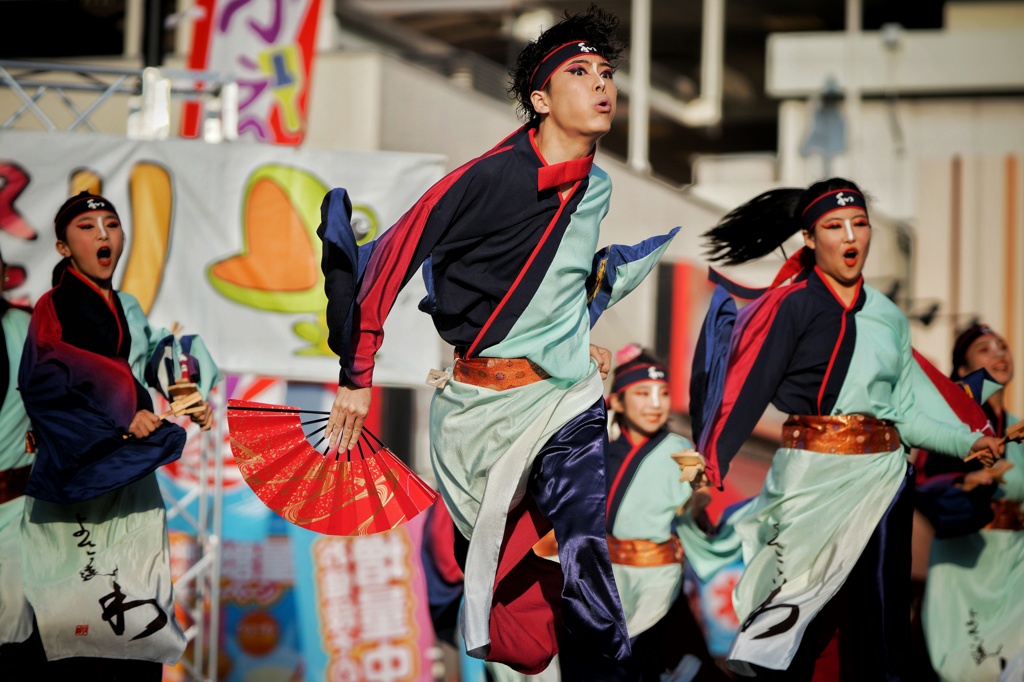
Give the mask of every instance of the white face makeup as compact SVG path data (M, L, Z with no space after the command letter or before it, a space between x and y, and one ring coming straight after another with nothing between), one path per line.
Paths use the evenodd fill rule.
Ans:
M604 80L601 70L607 68L604 64L600 64L600 66L598 62L589 62L590 69L589 70L593 72L594 76L600 80Z
M580 56L562 65L553 73L545 90L536 90L531 93L531 103L538 114L547 115L538 133L546 135L549 130L572 136L582 136L595 140L609 131L616 109L617 89L613 79L613 69L610 63L602 57L593 54Z
M844 219L846 232L847 240L851 242L855 241L855 237L853 232L851 220L848 218Z
M625 390L611 396L610 403L611 408L623 416L622 425L632 438L649 438L667 423L669 417L670 405L670 396L668 386L664 381L651 380L636 383L629 386Z
M72 267L94 283L103 291L110 290L113 273L124 247L124 235L117 214L108 210L91 210L76 217L69 224L62 240L58 240L56 246L59 253L64 257L70 258Z
M805 245L814 250L816 264L831 281L841 286L853 286L860 277L869 250L871 231L866 212L860 207L847 207L831 211L816 222L812 230L804 230Z
M109 235L105 226L105 221L103 217L97 216L95 219L95 221L99 230L100 236L103 239L108 239Z

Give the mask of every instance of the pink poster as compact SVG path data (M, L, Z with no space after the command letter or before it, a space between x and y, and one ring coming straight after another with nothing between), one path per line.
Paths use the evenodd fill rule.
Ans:
M196 21L188 64L189 68L234 74L239 87L239 109L238 130L240 138L276 144L299 145L304 137L310 78L321 0L197 0L196 5L204 10L203 17ZM198 102L185 103L181 136L196 138L202 127L202 112Z
M424 517L420 515L395 530L359 537L333 537L314 534L295 527L290 528L295 553L296 589L302 645L307 680L329 680L343 682L428 682L433 681L430 652L434 641L420 556Z

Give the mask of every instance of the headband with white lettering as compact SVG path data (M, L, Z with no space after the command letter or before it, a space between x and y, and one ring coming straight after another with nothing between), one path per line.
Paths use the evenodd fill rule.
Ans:
M639 363L634 365L625 367L624 371L616 371L612 387L612 393L618 393L637 383L652 381L668 384L667 372L664 366L657 364Z
M541 60L531 76L529 91L543 90L550 78L557 69L567 62L581 55L593 55L600 56L597 48L587 41L575 41L561 45L550 52Z
M832 190L818 197L807 206L801 215L802 224L804 229L811 230L816 223L827 214L840 209L854 207L862 208L867 213L867 207L865 198L859 191L849 188Z
M84 190L67 201L59 210L54 220L54 227L57 239L63 241L66 235L68 225L77 217L84 213L95 210L104 210L112 212L116 215L117 211L109 200L101 196L91 194Z

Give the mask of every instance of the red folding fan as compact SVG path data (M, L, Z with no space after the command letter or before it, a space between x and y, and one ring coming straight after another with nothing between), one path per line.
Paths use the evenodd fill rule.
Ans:
M228 405L228 421L232 451L244 480L267 506L288 521L304 528L328 535L365 535L392 529L414 517L432 504L437 494L364 426L357 448L351 451L328 454L317 449L326 445L322 436L314 446L309 440L325 430L329 413L232 399ZM301 414L322 415L303 422Z

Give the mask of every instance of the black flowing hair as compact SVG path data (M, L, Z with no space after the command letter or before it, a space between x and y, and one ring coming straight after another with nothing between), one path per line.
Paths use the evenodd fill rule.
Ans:
M702 234L706 247L705 256L709 261L722 263L726 265L737 265L763 257L778 248L790 237L804 227L800 217L804 211L815 199L828 192L841 189L852 189L863 194L855 182L842 178L835 177L817 182L805 189L785 188L770 190L757 196L729 212L718 224Z
M537 127L541 117L534 109L530 99L531 92L530 85L531 76L549 52L562 45L576 40L587 41L597 48L597 53L609 61L614 67L625 46L625 42L618 34L618 18L592 4L587 11L575 14L566 12L563 20L545 31L535 40L527 44L519 53L515 65L508 71L512 81L507 92L518 101L518 111L530 127Z

